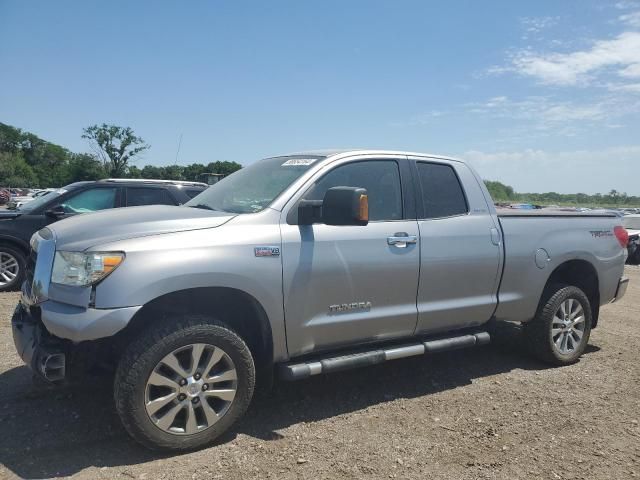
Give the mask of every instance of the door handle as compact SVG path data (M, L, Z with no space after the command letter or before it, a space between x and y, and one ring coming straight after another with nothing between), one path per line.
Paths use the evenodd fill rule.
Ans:
M400 248L406 248L408 244L417 244L417 236L413 235L409 235L403 232L404 233L397 233L392 236L387 237L387 244L393 246Z

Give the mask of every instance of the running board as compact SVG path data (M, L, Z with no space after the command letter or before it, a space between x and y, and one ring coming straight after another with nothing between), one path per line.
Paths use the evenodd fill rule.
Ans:
M418 343L379 349L334 357L312 360L300 363L282 364L279 369L279 374L282 379L290 381L303 379L311 376L378 364L387 361L408 357L434 353L488 344L490 340L490 336L486 331L473 334L467 334L459 336L425 341Z

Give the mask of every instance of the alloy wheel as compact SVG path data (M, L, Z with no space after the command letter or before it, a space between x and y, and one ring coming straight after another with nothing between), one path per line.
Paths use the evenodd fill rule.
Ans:
M166 355L155 367L148 378L145 389L145 409L152 422L164 432L179 435L193 435L210 427L220 420L229 409L235 397L237 389L237 372L231 357L219 347L208 344L197 343L181 347Z
M0 251L0 287L6 286L15 281L19 273L19 265L18 261L11 253L5 252Z
M551 335L554 347L561 355L568 355L574 352L580 345L585 329L585 319L584 310L581 304L578 300L572 298L568 298L561 303L552 320Z

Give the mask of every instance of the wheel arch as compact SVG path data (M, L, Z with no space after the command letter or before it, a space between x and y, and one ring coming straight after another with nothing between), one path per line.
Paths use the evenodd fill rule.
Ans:
M15 237L4 235L0 235L0 245L7 245L18 249L27 256L29 253L29 248L30 248L28 244L22 240Z
M546 283L540 301L542 305L549 292L549 288L558 284L565 284L575 286L581 289L586 295L589 300L591 306L592 320L592 328L597 327L600 305L600 294L598 273L593 264L586 260L580 259L574 259L563 262L555 268L548 278Z
M200 314L214 317L227 325L242 337L251 351L255 361L257 369L271 369L273 362L273 340L270 322L265 310L258 300L246 292L235 288L225 287L194 287L164 294L148 302L137 312L124 329L117 333L119 338L118 345L125 346L143 330L152 326L155 320L173 315Z

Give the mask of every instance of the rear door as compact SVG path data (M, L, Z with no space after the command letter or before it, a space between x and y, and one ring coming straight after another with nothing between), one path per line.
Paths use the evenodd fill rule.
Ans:
M320 172L314 183L294 201L290 210L283 212L285 220L281 225L282 239L283 287L289 355L294 356L337 346L409 336L413 334L417 322L416 293L418 282L419 255L418 234L410 168L406 157L365 159L360 161L339 161ZM300 199L321 200L328 188L336 186L366 187L368 193L370 220L367 226L297 225L297 203Z
M420 277L418 292L418 333L428 333L477 325L485 322L491 317L497 304L497 291L502 258L500 236L492 214L475 175L464 163L452 161L417 159L413 164L415 176L418 181L418 221L421 243Z

